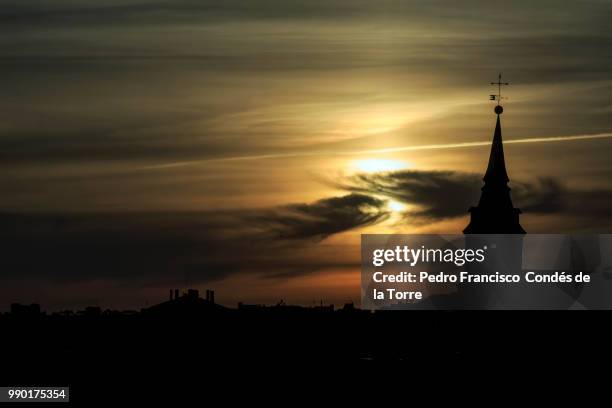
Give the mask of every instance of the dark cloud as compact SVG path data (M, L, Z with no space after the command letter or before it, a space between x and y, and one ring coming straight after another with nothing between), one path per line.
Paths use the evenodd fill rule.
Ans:
M360 174L350 177L343 182L335 185L346 190L366 194L372 194L389 197L419 207L409 211L405 214L409 222L418 223L462 216L466 216L468 207L475 205L478 201L483 181L479 174L450 171L430 171L408 170L403 171L369 174ZM534 181L528 182L517 181L512 183L512 197L515 205L526 212L535 213L554 213L563 211L571 195L555 178L541 178Z
M78 23L151 21L174 21L195 18L267 18L298 18L302 19L323 18L341 19L358 17L395 18L413 16L427 23L442 19L454 24L468 21L478 26L487 26L533 28L532 20L519 17L529 17L548 22L555 21L560 25L585 20L591 14L583 12L587 9L595 14L610 9L606 2L593 0L559 9L556 2L549 0L532 1L522 0L511 2L495 2L479 0L467 0L456 6L446 0L421 1L381 0L374 2L363 0L337 0L332 2L324 0L296 0L289 2L281 0L260 0L256 2L244 0L107 0L104 4L75 2L67 0L36 0L25 2L12 0L3 2L1 17L4 23L39 23L55 24L69 22ZM492 19L490 13L494 13L496 18ZM603 16L596 20L604 21Z
M559 181L551 177L542 177L533 182L514 182L511 193L514 201L525 213L538 213L543 214L563 212L568 206L569 192Z
M546 1L495 2L476 0L453 4L446 1L407 1L303 0L287 2L279 0L249 1L185 0L117 1L91 5L69 1L38 1L32 2L5 2L0 13L0 29L4 34L0 40L5 47L4 60L16 60L20 57L69 58L82 68L83 58L92 58L97 65L113 59L144 59L148 65L152 59L191 60L198 64L198 69L239 70L344 69L355 67L401 67L412 72L435 72L455 82L482 83L482 75L503 66L506 71L520 72L521 83L552 82L582 78L606 78L611 66L610 44L611 39L606 16L612 12L612 4L593 0L559 10L557 3ZM229 22L265 22L267 26L230 25L217 32L200 30ZM277 33L273 27L275 23L294 23L296 19L308 25L288 30L284 27ZM340 27L332 38L316 36L318 31L329 28L330 21ZM31 61L24 61L22 69L33 65ZM133 36L134 32L147 33L141 36ZM387 26L399 28L387 32ZM111 64L105 70L117 70ZM191 43L198 47L185 47Z
M403 171L369 174L360 174L350 177L337 186L346 190L368 194L375 194L389 197L399 201L418 206L418 210L410 211L408 215L414 220L423 219L441 219L465 215L467 210L478 198L482 182L479 175L471 173L462 173L450 171L428 171L409 170Z
M148 282L182 280L186 278L195 283L221 279L234 273L253 273L281 277L290 277L332 266L346 266L345 258L317 256L313 243L332 234L375 223L386 218L385 201L363 195L351 194L346 196L325 199L309 204L294 204L280 208L261 211L219 211L172 213L145 213L45 215L4 214L0 216L0 244L4 248L0 263L4 279L42 277L59 281L75 281L102 278L136 281L144 278Z
M608 189L596 189L592 190L576 190L567 192L567 207L574 213L590 219L592 221L586 227L591 230L600 230L597 232L608 233L611 231L604 228L612 228L612 207L610 204L612 201L612 190Z
M289 238L293 239L314 238L321 239L336 233L377 223L387 218L390 214L385 209L386 201L366 195L354 193L346 196L323 199L311 204L294 204L273 210L264 215L256 217L257 222L262 224L274 232L278 238Z

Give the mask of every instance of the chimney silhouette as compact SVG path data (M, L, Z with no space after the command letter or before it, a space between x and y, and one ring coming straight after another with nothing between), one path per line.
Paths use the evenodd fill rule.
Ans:
M179 289L175 289L174 292L174 298L177 299L179 298Z
M211 304L214 304L215 302L214 290L210 290L210 298L209 300Z

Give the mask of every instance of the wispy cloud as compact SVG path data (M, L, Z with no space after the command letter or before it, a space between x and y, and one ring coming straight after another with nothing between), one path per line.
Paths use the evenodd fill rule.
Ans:
M482 179L480 174L451 171L432 171L407 170L370 174L357 174L331 184L348 191L386 197L409 204L410 208L404 214L407 222L411 224L421 224L427 222L434 222L444 219L465 216L468 208L478 202L482 185ZM554 213L562 210L567 200L567 191L558 180L550 178L541 178L530 182L521 181L513 182L512 196L516 205L531 213Z
M268 211L253 218L257 223L262 224L271 230L277 239L321 239L337 233L378 223L387 218L390 214L386 209L386 201L368 195L353 193L345 196L322 199L314 203L308 204L293 204Z
M403 146L381 149L372 149L349 151L323 151L301 152L289 152L285 153L252 155L233 156L195 160L171 162L139 167L142 170L156 170L195 165L212 162L253 161L285 158L308 157L334 155L352 156L402 152L411 151L419 151L449 149L457 149L490 146L491 140L482 141L417 145ZM503 144L549 143L580 141L586 141L612 138L612 133L598 133L594 134L568 135L564 136L534 137L505 140Z

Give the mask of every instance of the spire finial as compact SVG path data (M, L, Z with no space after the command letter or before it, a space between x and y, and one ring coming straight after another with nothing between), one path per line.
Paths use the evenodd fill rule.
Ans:
M502 75L503 74L499 73L498 80L497 82L491 82L490 85L497 85L498 87L498 93L496 94L491 94L490 96L490 100L497 101L497 104L494 110L497 115L499 115L503 112L503 108L500 104L500 103L502 99L501 91L501 87L505 85L510 85L509 82L502 82Z

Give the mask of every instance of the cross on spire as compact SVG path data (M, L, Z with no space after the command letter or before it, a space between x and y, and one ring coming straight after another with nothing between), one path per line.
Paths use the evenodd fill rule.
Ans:
M497 85L498 87L498 92L499 93L490 95L490 100L496 100L499 107L500 103L500 102L502 98L501 93L501 87L504 86L510 85L510 83L508 82L502 82L502 74L500 73L498 77L498 81L496 82L491 82L490 85Z

